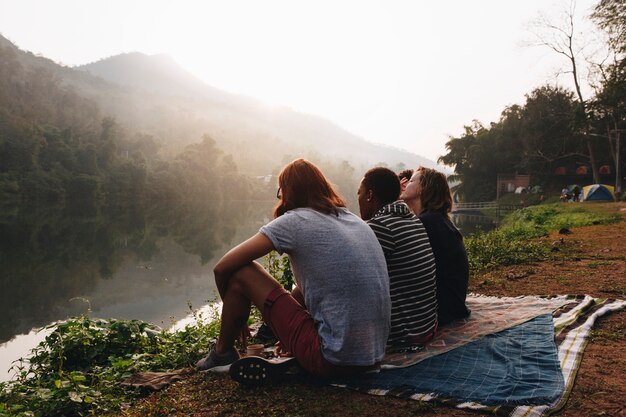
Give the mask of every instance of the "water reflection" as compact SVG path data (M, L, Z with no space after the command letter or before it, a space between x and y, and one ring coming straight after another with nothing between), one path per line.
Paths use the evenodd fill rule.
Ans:
M187 316L189 303L196 307L216 298L212 269L214 262L231 247L253 234L270 217L272 202L193 201L182 205L151 208L131 206L106 209L45 207L6 209L0 213L0 280L3 290L0 296L0 342L6 342L18 335L28 334L33 329L67 317L87 313L94 317L134 318L149 321L167 327L175 320ZM4 372L16 358L14 351L21 349L24 357L40 336L23 336L0 347L0 380L5 379Z
M454 213L451 215L451 219L454 224L461 232L465 236L470 236L477 233L490 231L496 228L498 223L496 218L487 216L480 214Z

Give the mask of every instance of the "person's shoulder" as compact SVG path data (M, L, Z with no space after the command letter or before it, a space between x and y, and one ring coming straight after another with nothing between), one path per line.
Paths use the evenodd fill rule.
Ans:
M300 208L295 208L288 211L284 213L281 217L290 218L294 218L313 217L322 214L311 208L306 207L302 207Z
M424 211L417 216L422 223L430 223L439 222L443 221L445 216L444 217L441 213L434 211Z
M303 207L290 210L282 216L288 216L288 219L292 221L299 220L317 220L340 219L357 220L363 223L360 217L354 214L344 207L337 207L337 213L326 213L307 207Z
M360 218L350 211L348 208L344 207L337 207L337 210L338 216L345 216L352 217L352 216Z
M431 230L448 229L452 224L449 218L444 214L440 212L436 211L427 211L420 213L418 217L426 229L430 231Z
M267 226L292 224L294 222L299 222L310 217L313 214L309 212L309 209L298 208L292 209L277 217L267 224Z

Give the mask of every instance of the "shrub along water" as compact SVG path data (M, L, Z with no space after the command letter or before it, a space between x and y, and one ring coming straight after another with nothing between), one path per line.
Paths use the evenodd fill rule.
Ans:
M104 320L82 316L51 325L52 333L32 351L29 358L19 360L14 367L17 377L6 383L0 383L0 417L39 417L100 415L118 410L142 393L120 384L135 373L147 371L166 371L191 366L206 353L211 344L216 340L220 325L218 308L215 304L208 314L201 314L189 307L194 316L192 322L181 330L165 331L152 324L136 320ZM293 278L288 258L273 252L264 258L265 267L285 287L292 288ZM249 323L261 321L261 314L254 308Z
M18 374L12 381L0 384L0 416L29 416L38 417L99 415L116 410L140 393L122 386L121 382L136 372L149 371L164 371L189 366L199 359L216 337L219 326L218 312L214 309L208 317L196 316L195 323L175 332L163 331L152 324L136 320L104 320L81 317L54 324L52 333L31 352L31 358L19 360L14 367Z

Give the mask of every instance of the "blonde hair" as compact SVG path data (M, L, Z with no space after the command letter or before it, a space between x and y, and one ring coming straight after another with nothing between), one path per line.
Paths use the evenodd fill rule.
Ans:
M422 211L438 211L443 213L447 216L452 209L452 198L446 175L433 169L420 166L416 171L420 173L419 182L421 190L420 196Z

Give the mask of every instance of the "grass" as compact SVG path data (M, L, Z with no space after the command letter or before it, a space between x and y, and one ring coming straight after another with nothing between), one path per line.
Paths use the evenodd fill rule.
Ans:
M511 213L503 220L499 229L488 233L484 233L466 238L465 242L472 274L479 273L493 267L536 262L546 259L552 248L544 242L539 242L533 239L538 237L547 236L549 231L567 228L578 227L615 222L620 220L619 214L609 214L596 210L593 204L571 204L555 203L532 206Z
M605 224L619 221L620 217L619 214L609 214L594 210L594 203L588 203L576 204L578 203L564 204L554 204L535 206L529 207L512 213L504 219L502 224L503 228L514 230L519 229L527 231L533 230L539 235L550 230L557 230L564 228L580 227L598 224Z
M594 261L587 264L588 269L589 268L597 268L609 265L611 265L611 262L607 261Z

